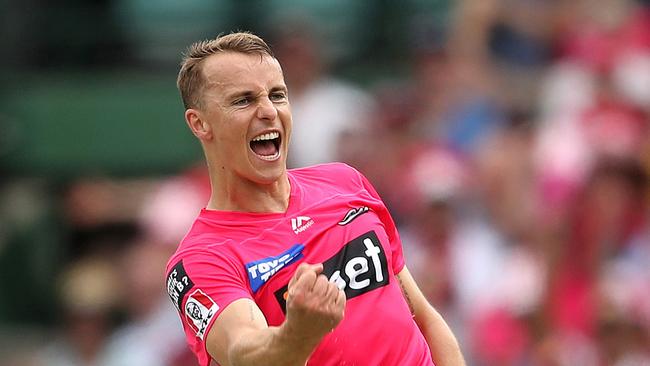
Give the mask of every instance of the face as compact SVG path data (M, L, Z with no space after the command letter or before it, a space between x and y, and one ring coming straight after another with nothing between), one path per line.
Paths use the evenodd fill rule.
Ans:
M199 307L195 304L195 303L191 302L187 304L186 309L186 310L192 318L199 320L202 318Z
M251 55L229 52L208 57L203 64L203 73L207 82L201 97L201 105L198 109L186 111L186 118L196 136L201 139L208 159L212 165L212 169L225 174L227 179L242 179L258 184L268 184L278 181L286 172L287 148L291 132L292 121L286 86L281 68L277 60L269 56ZM197 133L197 128L202 130Z

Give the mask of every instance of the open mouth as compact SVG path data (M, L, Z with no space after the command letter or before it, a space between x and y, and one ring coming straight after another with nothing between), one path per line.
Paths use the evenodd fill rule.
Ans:
M249 145L251 149L259 158L264 160L271 161L276 160L280 155L280 148L281 140L279 132L275 131L266 133L257 136L250 141Z

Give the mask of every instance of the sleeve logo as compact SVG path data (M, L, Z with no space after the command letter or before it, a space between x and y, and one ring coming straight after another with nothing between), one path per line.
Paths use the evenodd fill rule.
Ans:
M171 270L167 278L167 288L168 294L172 302L178 311L180 311L183 299L188 292L195 286L187 274L181 259Z
M302 250L304 249L304 245L300 244L295 244L286 251L278 255L247 263L246 267L250 283L251 289L254 293L258 291L260 287L266 283L272 276L285 266L290 264L301 258L302 258Z
M362 206L357 208L353 208L348 211L345 216L345 217L337 224L343 226L348 224L361 215L368 212L370 209L366 206Z
M187 323L194 331L199 339L203 339L207 328L210 323L210 321L219 309L219 306L208 296L202 291L202 290L198 289L191 294L186 302L184 312Z

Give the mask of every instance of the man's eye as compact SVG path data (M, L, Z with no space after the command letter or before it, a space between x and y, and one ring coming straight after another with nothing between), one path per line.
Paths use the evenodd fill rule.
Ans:
M284 101L286 98L286 94L282 92L277 92L279 93L272 93L270 97L271 100L274 101Z
M249 104L251 100L247 97L243 97L245 98L240 98L235 100L233 103L233 105L238 106L243 106Z

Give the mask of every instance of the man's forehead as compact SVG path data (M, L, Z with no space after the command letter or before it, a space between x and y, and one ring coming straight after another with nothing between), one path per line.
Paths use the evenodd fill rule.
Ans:
M247 54L232 52L224 52L226 53L217 54L210 56L206 59L202 70L206 81L210 85L214 84L222 86L231 84L236 85L248 79L262 81L257 79L262 76L283 81L282 71L278 61L274 58L268 55L258 54Z

